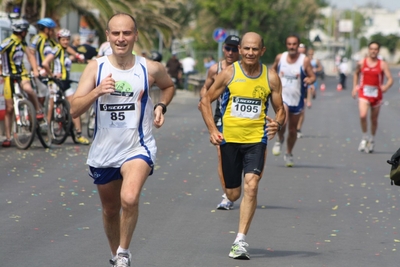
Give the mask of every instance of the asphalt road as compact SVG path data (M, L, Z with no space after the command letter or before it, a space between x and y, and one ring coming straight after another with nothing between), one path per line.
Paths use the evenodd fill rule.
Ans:
M357 152L361 136L358 115L357 101L352 99L350 90L336 91L336 78L326 77L326 90L318 93L311 109L307 110L303 131L304 137L299 139L293 152L295 161L294 168L286 168L282 157L274 157L270 152L267 158L264 176L260 183L257 210L247 238L251 261L239 261L228 258L229 250L237 231L239 214L238 203L232 211L220 211L215 209L221 198L222 193L216 172L217 164L216 149L210 144L207 130L197 109L198 98L191 93L179 91L168 109L165 126L155 131L159 149L155 173L148 180L141 195L139 220L131 245L134 267L207 267L244 266L257 267L272 266L327 267L360 266L398 266L398 253L400 249L399 217L399 187L390 185L388 174L390 168L386 161L400 146L399 123L400 97L397 70L393 70L396 83L385 96L385 102L381 110L375 152L371 154ZM87 174L86 159L88 147L74 145L69 138L64 145L45 150L37 140L29 150L23 151L14 148L0 148L0 266L58 267L81 266L108 266L109 248L103 231L98 193ZM275 117L271 109L268 115Z

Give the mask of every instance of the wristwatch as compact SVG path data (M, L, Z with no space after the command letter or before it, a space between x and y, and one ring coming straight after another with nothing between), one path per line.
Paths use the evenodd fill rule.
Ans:
M163 107L162 108L162 114L165 114L167 110L167 108L165 104L161 103L157 103L154 107L154 110L159 106Z

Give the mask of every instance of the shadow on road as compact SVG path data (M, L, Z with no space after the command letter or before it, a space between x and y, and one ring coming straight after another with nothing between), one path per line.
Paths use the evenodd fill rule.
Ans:
M253 249L249 249L252 258L269 258L284 257L293 256L310 257L314 257L319 255L320 253L305 251L293 251L277 250L255 249L251 248Z

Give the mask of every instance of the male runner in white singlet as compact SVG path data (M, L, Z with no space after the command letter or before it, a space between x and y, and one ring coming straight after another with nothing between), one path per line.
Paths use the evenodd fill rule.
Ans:
M291 167L294 165L292 152L297 138L297 127L301 112L304 107L304 97L307 86L302 86L303 83L310 85L315 81L315 78L310 61L305 55L298 52L298 48L300 43L299 37L290 34L286 39L287 52L277 55L272 68L276 70L282 82L282 96L285 109L288 127L287 148L284 157L286 167ZM284 139L284 135L286 128L286 122L278 134L279 139L275 144L272 150L273 154L276 156L280 155L282 146Z
M114 267L126 267L131 266L131 255L129 247L138 217L139 196L143 185L153 170L156 152L156 144L152 132L153 123L157 128L163 126L165 109L172 99L174 94L174 86L164 66L157 62L133 55L132 51L138 36L137 23L131 15L124 13L119 13L112 16L107 23L106 35L111 44L112 54L90 61L84 71L71 105L71 114L76 118L85 112L91 105L95 104L96 122L93 142L88 155L89 174L97 185L103 210L103 219L104 227L112 255L110 262ZM150 97L150 88L155 82L160 89L160 102L154 106Z

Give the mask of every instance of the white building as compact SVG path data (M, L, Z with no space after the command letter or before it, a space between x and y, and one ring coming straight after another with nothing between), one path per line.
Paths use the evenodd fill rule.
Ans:
M396 10L389 10L381 8L354 7L354 11L361 13L365 19L365 25L361 32L363 32L358 36L353 37L357 39L365 37L369 40L372 35L380 33L384 35L394 34L400 36L400 9ZM344 48L349 46L349 40L345 40L342 34L339 34L335 40L334 36L337 29L334 29L335 21L339 20L343 11L341 10L330 7L320 9L320 13L327 18L331 18L330 28L329 25L325 32L320 29L312 29L309 33L309 37L312 42L318 36L322 43L314 43L314 45L325 48L319 51L320 57L322 59L330 58L331 60L337 52L338 54L344 53ZM382 48L381 51L382 56L390 63L397 63L400 59L400 51L397 51L394 55L390 55L386 48ZM354 57L362 57L365 53L365 48L360 48L359 51L355 51Z
M373 35L379 33L383 33L381 34L386 35L393 34L400 35L400 9L393 11L381 8L382 9L362 8L357 8L357 11L364 15L365 21L365 27L363 35L367 38Z

